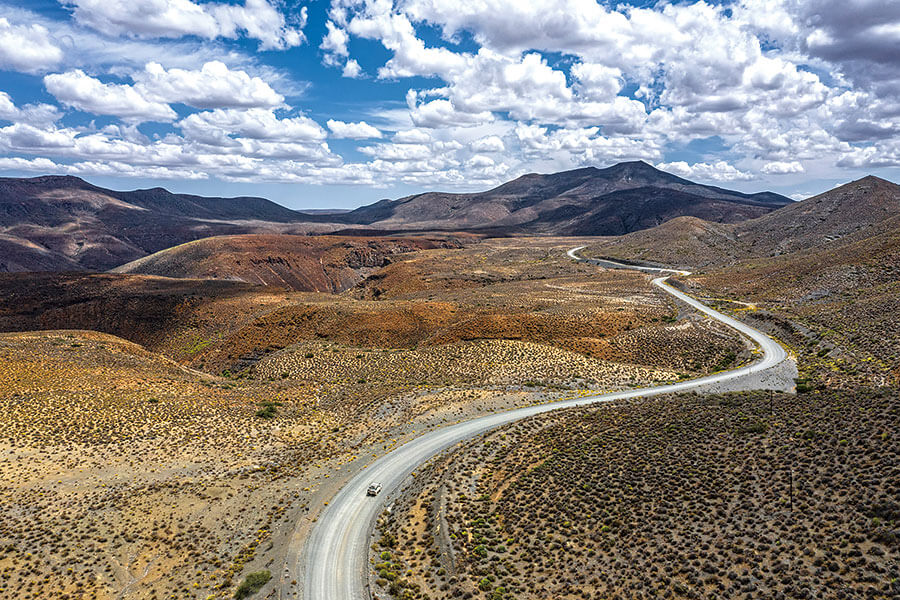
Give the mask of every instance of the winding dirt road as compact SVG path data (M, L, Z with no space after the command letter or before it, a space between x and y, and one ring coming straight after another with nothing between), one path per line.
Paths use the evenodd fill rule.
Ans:
M709 384L736 380L750 374L772 369L787 359L787 353L777 342L763 333L707 306L667 284L668 275L653 278L652 284L697 310L729 326L755 342L762 352L762 358L751 365L679 383L597 395L549 404L521 408L477 418L428 432L386 454L353 477L335 496L319 517L308 538L298 566L302 581L302 592L304 600L366 600L370 597L366 576L369 545L375 519L405 479L419 466L443 450L489 430L518 420L550 411L611 401L695 390ZM576 254L583 246L569 250L567 254L575 260L615 268L635 269L653 273L690 274L685 271L626 265L613 262L583 259ZM366 490L371 482L381 482L384 491L377 497L366 496Z

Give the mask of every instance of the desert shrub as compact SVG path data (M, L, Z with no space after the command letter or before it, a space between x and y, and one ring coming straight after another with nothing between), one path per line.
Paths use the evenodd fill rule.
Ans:
M873 540L889 547L896 545L900 546L900 530L893 530L887 527L880 526L875 529L872 536Z
M765 433L768 429L768 425L766 422L759 420L748 420L740 425L738 428L738 433L745 434L758 434Z
M262 407L255 413L257 417L265 419L270 419L274 418L277 414L277 407L283 403L271 401L265 401L258 404Z
M874 518L892 522L900 522L900 503L889 501L883 501L885 502L880 502L863 511Z
M236 590L234 596L235 599L240 600L249 597L257 592L273 577L268 569L248 574L244 580Z
M737 354L733 351L729 351L722 357L717 366L718 370L724 370L731 366L737 358Z

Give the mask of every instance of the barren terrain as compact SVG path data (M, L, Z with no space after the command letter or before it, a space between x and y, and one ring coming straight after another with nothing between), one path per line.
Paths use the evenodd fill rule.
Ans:
M406 238L382 238L256 234L206 238L167 249L115 268L112 272L199 279L223 279L279 287L296 291L340 292L353 286L375 270L390 263L394 255L426 249L459 247L460 243L451 237L439 238L412 237Z
M4 509L0 522L0 587L23 598L98 598L229 597L246 574L265 568L277 573L311 519L350 473L420 430L507 408L574 397L588 392L669 381L735 364L747 357L743 343L704 319L682 311L648 285L647 277L573 264L564 254L570 240L527 241L497 240L474 243L463 249L435 249L403 254L342 294L303 293L237 282L163 278L143 275L6 275L0 321L6 329L45 329L0 335L0 487ZM275 579L263 591L293 584ZM673 342L688 350L671 354ZM84 331L90 325L107 333Z
M192 372L124 340L91 332L63 331L0 335L0 477L3 511L0 517L0 584L4 597L14 589L16 598L103 598L225 595L246 562L269 562L260 555L277 540L277 528L287 526L304 512L308 499L297 478L310 478L311 460L328 458L343 450L338 434L328 434L337 422L333 417L311 410L313 395L281 386L232 382ZM266 420L255 416L264 402L278 402L278 418Z
M299 293L229 281L181 280L143 275L107 274L0 275L0 330L59 329L95 329L134 341L183 363L214 373L246 371L263 357L303 341L326 341L343 346L391 349L409 349L486 339L517 340L549 345L605 360L698 373L727 367L740 357L744 347L730 332L707 320L683 314L641 274L602 270L574 264L563 255L569 241L504 239L474 242L461 249L435 249L395 255L392 262L341 294Z
M505 427L442 456L417 475L381 519L373 550L371 579L378 593L397 598L727 598L897 597L900 511L894 423L900 414L897 279L900 188L877 178L867 178L734 227L687 218L673 220L656 228L594 243L588 255L671 264L702 271L677 283L695 295L775 335L799 357L798 397L757 393L673 397L587 410L567 411Z
M565 411L502 428L431 462L382 517L373 550L371 579L379 593L398 598L726 598L898 597L900 521L898 451L893 428L900 411L900 336L897 329L898 185L869 177L734 227L678 218L654 229L596 242L587 254L678 265L699 272L674 284L774 335L799 357L798 395L744 393L715 396L678 396L588 410Z

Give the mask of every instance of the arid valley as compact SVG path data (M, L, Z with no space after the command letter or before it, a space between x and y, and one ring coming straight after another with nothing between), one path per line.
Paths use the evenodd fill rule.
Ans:
M673 280L692 295L769 333L788 350L800 370L778 390L628 400L534 417L480 436L434 459L399 490L389 490L391 512L380 518L372 562L372 585L383 597L603 597L609 593L685 595L817 594L841 582L851 596L869 588L885 599L896 593L897 519L897 359L900 342L891 274L898 263L897 226L879 217L881 207L900 215L900 188L872 178L733 226L684 217L622 237L492 237L469 233L379 237L252 234L192 242L105 273L11 273L1 276L2 455L3 511L1 585L21 598L229 597L248 573L268 570L268 593L293 598L301 591L303 541L337 490L374 460L422 434L488 414L615 391L689 380L756 361L754 343L651 285L646 272L574 262L566 252L577 245L587 255L703 269ZM765 232L807 204L834 206L816 234L776 257ZM743 239L744 256L717 256L713 250L728 235ZM867 259L852 259L852 249L865 242ZM649 569L634 561L636 549L655 566ZM854 309L853 329L839 324Z
M0 600L893 600L900 598L900 7L883 0L557 0L469 2L450 0L0 0Z

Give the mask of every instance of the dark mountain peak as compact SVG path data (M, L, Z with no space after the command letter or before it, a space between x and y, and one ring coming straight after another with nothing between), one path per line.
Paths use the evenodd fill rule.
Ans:
M79 177L71 175L46 175L27 179L29 181L41 184L51 184L61 186L69 186L90 185L86 181Z
M656 173L668 175L668 174L656 168L643 160L637 160L633 161L624 161L603 169L603 171L612 172L620 171L625 172Z
M43 265L38 259L48 251L59 257L59 265L76 263L90 269L106 269L173 245L212 235L284 230L287 223L292 231L306 232L316 223L343 226L357 225L380 231L444 230L565 235L616 235L651 227L676 217L692 216L720 223L733 223L764 215L792 201L773 193L749 194L692 182L660 170L639 159L602 168L589 166L551 174L527 174L486 192L461 194L428 192L394 200L383 200L345 214L313 214L297 212L261 198L212 198L170 192L162 187L122 192L96 187L77 177L66 176L25 179L0 179L0 226L29 232L27 242L43 246L17 262L17 269ZM894 195L877 186L876 193L856 193L857 197L874 199L884 206L890 206ZM75 244L74 236L91 244Z
M603 169L599 169L596 173L605 179L616 179L620 180L639 179L650 182L674 182L693 183L688 181L667 172L661 170L642 160L628 161L619 163Z
M549 174L532 172L533 173L527 173L507 183L511 183L515 181L534 179L541 179L551 177L561 178L572 177L577 177L586 175L590 175L599 171L598 167L589 166Z
M499 186L491 190L472 196L479 197L485 197L499 195L505 195L523 197L551 197L578 186L596 176L599 171L596 167L587 167L572 170L548 174L529 173Z
M600 171L598 168L591 166L548 174L538 173L528 173L520 176L495 188L496 189L523 184L531 185L535 183L541 183L551 181L574 180L579 180L593 175Z
M575 176L573 177L588 176L593 175L599 172L601 170L599 168L592 166L588 166L561 172L553 174L550 176L570 177Z
M485 193L518 193L525 189L545 191L550 188L558 192L568 185L573 188L595 178L608 179L617 179L640 176L644 178L665 178L671 180L674 176L659 170L646 162L637 160L619 163L602 169L594 166L583 167L549 174L533 173L524 174Z
M894 183L888 180L870 174L860 179L855 181L847 185L856 184L872 185L881 188L896 189L900 189L900 185Z
M20 185L49 188L80 189L91 189L95 187L79 177L70 175L45 175L29 178L0 178L0 185Z
M802 201L809 204L809 201L828 201L842 203L865 197L866 193L873 192L878 196L895 197L900 198L900 185L874 175L869 175L838 186Z

